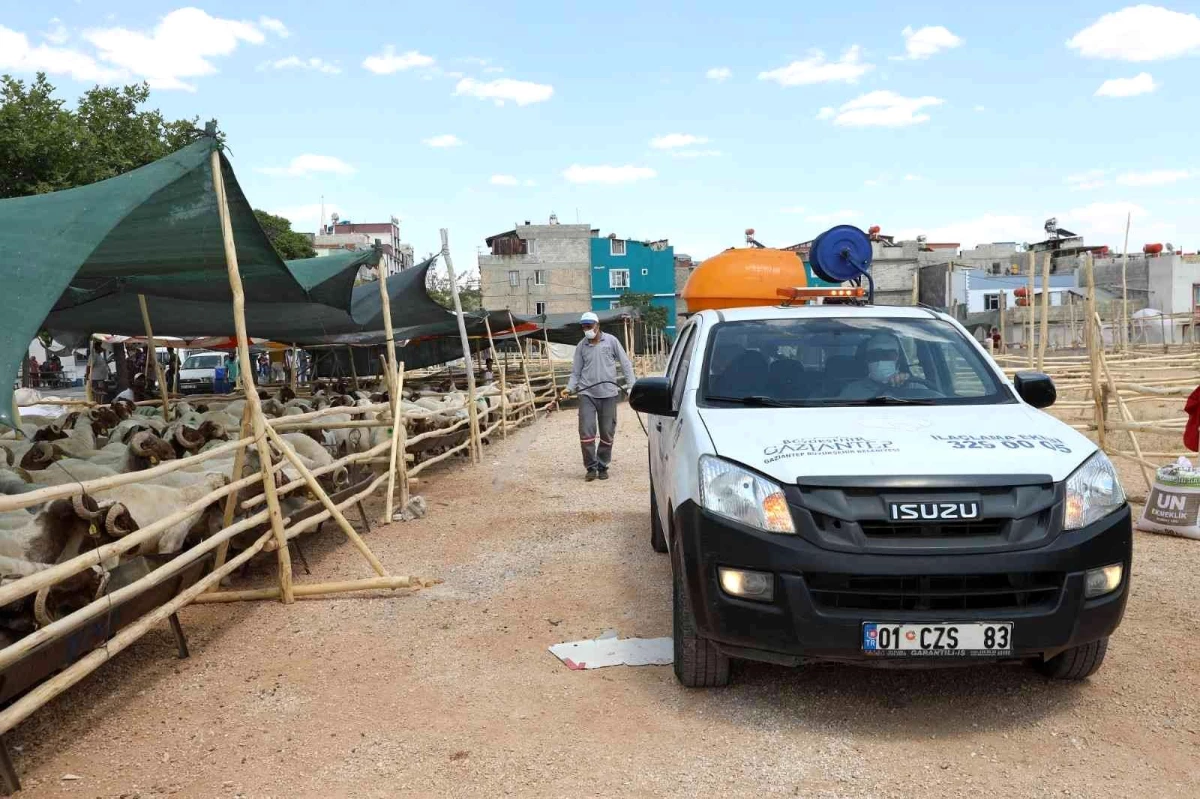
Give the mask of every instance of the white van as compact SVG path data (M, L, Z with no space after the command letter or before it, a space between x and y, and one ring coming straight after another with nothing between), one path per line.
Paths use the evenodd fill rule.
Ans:
M729 681L731 658L795 665L814 659L913 665L1024 661L1059 679L1083 679L1100 667L1109 637L1121 620L1129 592L1132 531L1129 508L1112 464L1093 442L1042 411L1057 398L1051 378L1028 372L1010 381L959 323L936 310L861 305L708 309L691 317L679 334L664 376L637 381L629 399L634 409L649 414L651 544L672 557L675 675L687 686L715 686Z

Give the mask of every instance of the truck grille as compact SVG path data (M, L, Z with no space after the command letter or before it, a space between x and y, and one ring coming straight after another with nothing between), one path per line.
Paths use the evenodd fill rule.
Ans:
M814 603L821 608L850 610L897 611L1020 610L1056 604L1065 576L1060 573L1040 573L926 576L864 576L829 573L806 573L804 576Z
M888 539L911 538L962 538L996 536L1003 535L1009 519L992 519L973 522L957 522L914 524L894 524L887 522L878 522L864 521L859 523L864 535L868 538L884 538Z

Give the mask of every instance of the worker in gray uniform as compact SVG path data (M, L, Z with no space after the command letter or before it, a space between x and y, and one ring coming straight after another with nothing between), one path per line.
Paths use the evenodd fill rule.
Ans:
M601 331L597 314L586 311L579 320L585 336L576 347L571 374L563 397L579 393L578 425L582 454L588 482L598 479L607 480L617 420L617 406L622 389L617 382L617 369L619 365L625 376L625 391L632 387L635 380L633 367L619 340L615 336Z

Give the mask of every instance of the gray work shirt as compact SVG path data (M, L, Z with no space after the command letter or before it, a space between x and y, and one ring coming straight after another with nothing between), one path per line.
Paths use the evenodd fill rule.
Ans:
M592 344L585 338L576 346L572 371L567 386L568 392L585 394L596 399L602 399L617 396L619 392L618 386L606 381L616 381L618 363L624 373L627 390L632 387L635 379L633 367L618 339L611 334L600 332L598 343Z

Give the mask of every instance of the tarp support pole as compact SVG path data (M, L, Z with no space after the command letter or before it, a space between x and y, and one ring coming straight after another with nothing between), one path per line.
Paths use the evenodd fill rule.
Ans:
M1043 260L1042 271L1042 287L1040 333L1040 337L1038 345L1037 366L1038 371L1044 371L1045 355L1049 333L1048 322L1050 293L1049 288L1049 282L1051 259L1050 253L1046 252Z
M507 404L505 371L506 357L504 363L499 364L500 376L501 408L502 417L501 424L502 439L507 439ZM485 328L488 336L489 346L493 359L497 353L487 312L484 313Z
M239 490L234 490L226 498L223 513L222 529L230 527L233 523L239 497ZM244 471L246 456L246 447L239 447L236 452L230 478L232 482L240 481L244 475ZM251 429L251 412L249 402L244 402L238 440L242 440L248 437ZM215 571L225 564L228 552L229 540L221 542L217 547L213 569ZM221 590L218 582L212 587L212 591Z
M240 275L229 207L222 172L220 153L215 147L211 154L211 168L222 231L227 269L232 297L240 373L246 381L245 399L248 406L263 477L263 485L278 559L280 596L283 604L292 604L294 600L290 554L275 484L270 447L266 435L266 424L257 390L248 377L253 374L249 353L249 346L245 320L245 297Z
M156 346L149 315L145 295L139 293L138 301L147 338L148 356L154 365L156 380L160 388L163 407L163 417L165 422L170 422L169 388L166 383L162 368L157 356Z
M386 343L387 367L387 385L391 407L392 432L389 465L389 473L384 517L381 521L385 524L393 522L394 498L397 464L397 452L404 453L402 443L406 427L401 412L401 399L402 373L398 373L397 361L390 305L390 297L387 290L384 265L381 255L377 270ZM401 466L405 476L401 481L401 493L402 507L407 507L407 470L406 465ZM401 463L405 460L401 454Z
M290 384L293 394L298 394L298 368L299 352L296 344L293 342L291 353Z
M90 407L95 401L92 385L91 374L92 376L93 349L94 345L93 338L94 334L88 336L86 348L87 354L87 360L85 370L84 384L85 390L85 398Z
M476 403L476 390L474 376L474 371L461 303L451 257L448 247L448 232L443 227L440 231L442 246L442 254L446 264L463 351L463 358L466 371L469 405L468 410L474 461L479 463L482 459L481 450L480 429L478 419L478 409Z
M531 407L531 418L536 420L537 416L537 407L532 388L523 347L515 329L515 321L510 310L509 310L508 315L510 323L510 329L520 357L520 361L525 384L530 397Z
M552 381L551 407L558 396L557 381L550 349L550 342L548 336L548 329L543 320L543 329L547 367Z
M352 347L348 345L347 347L347 351L349 358L353 384L353 388L356 392L359 388L359 384L354 357L354 352Z

